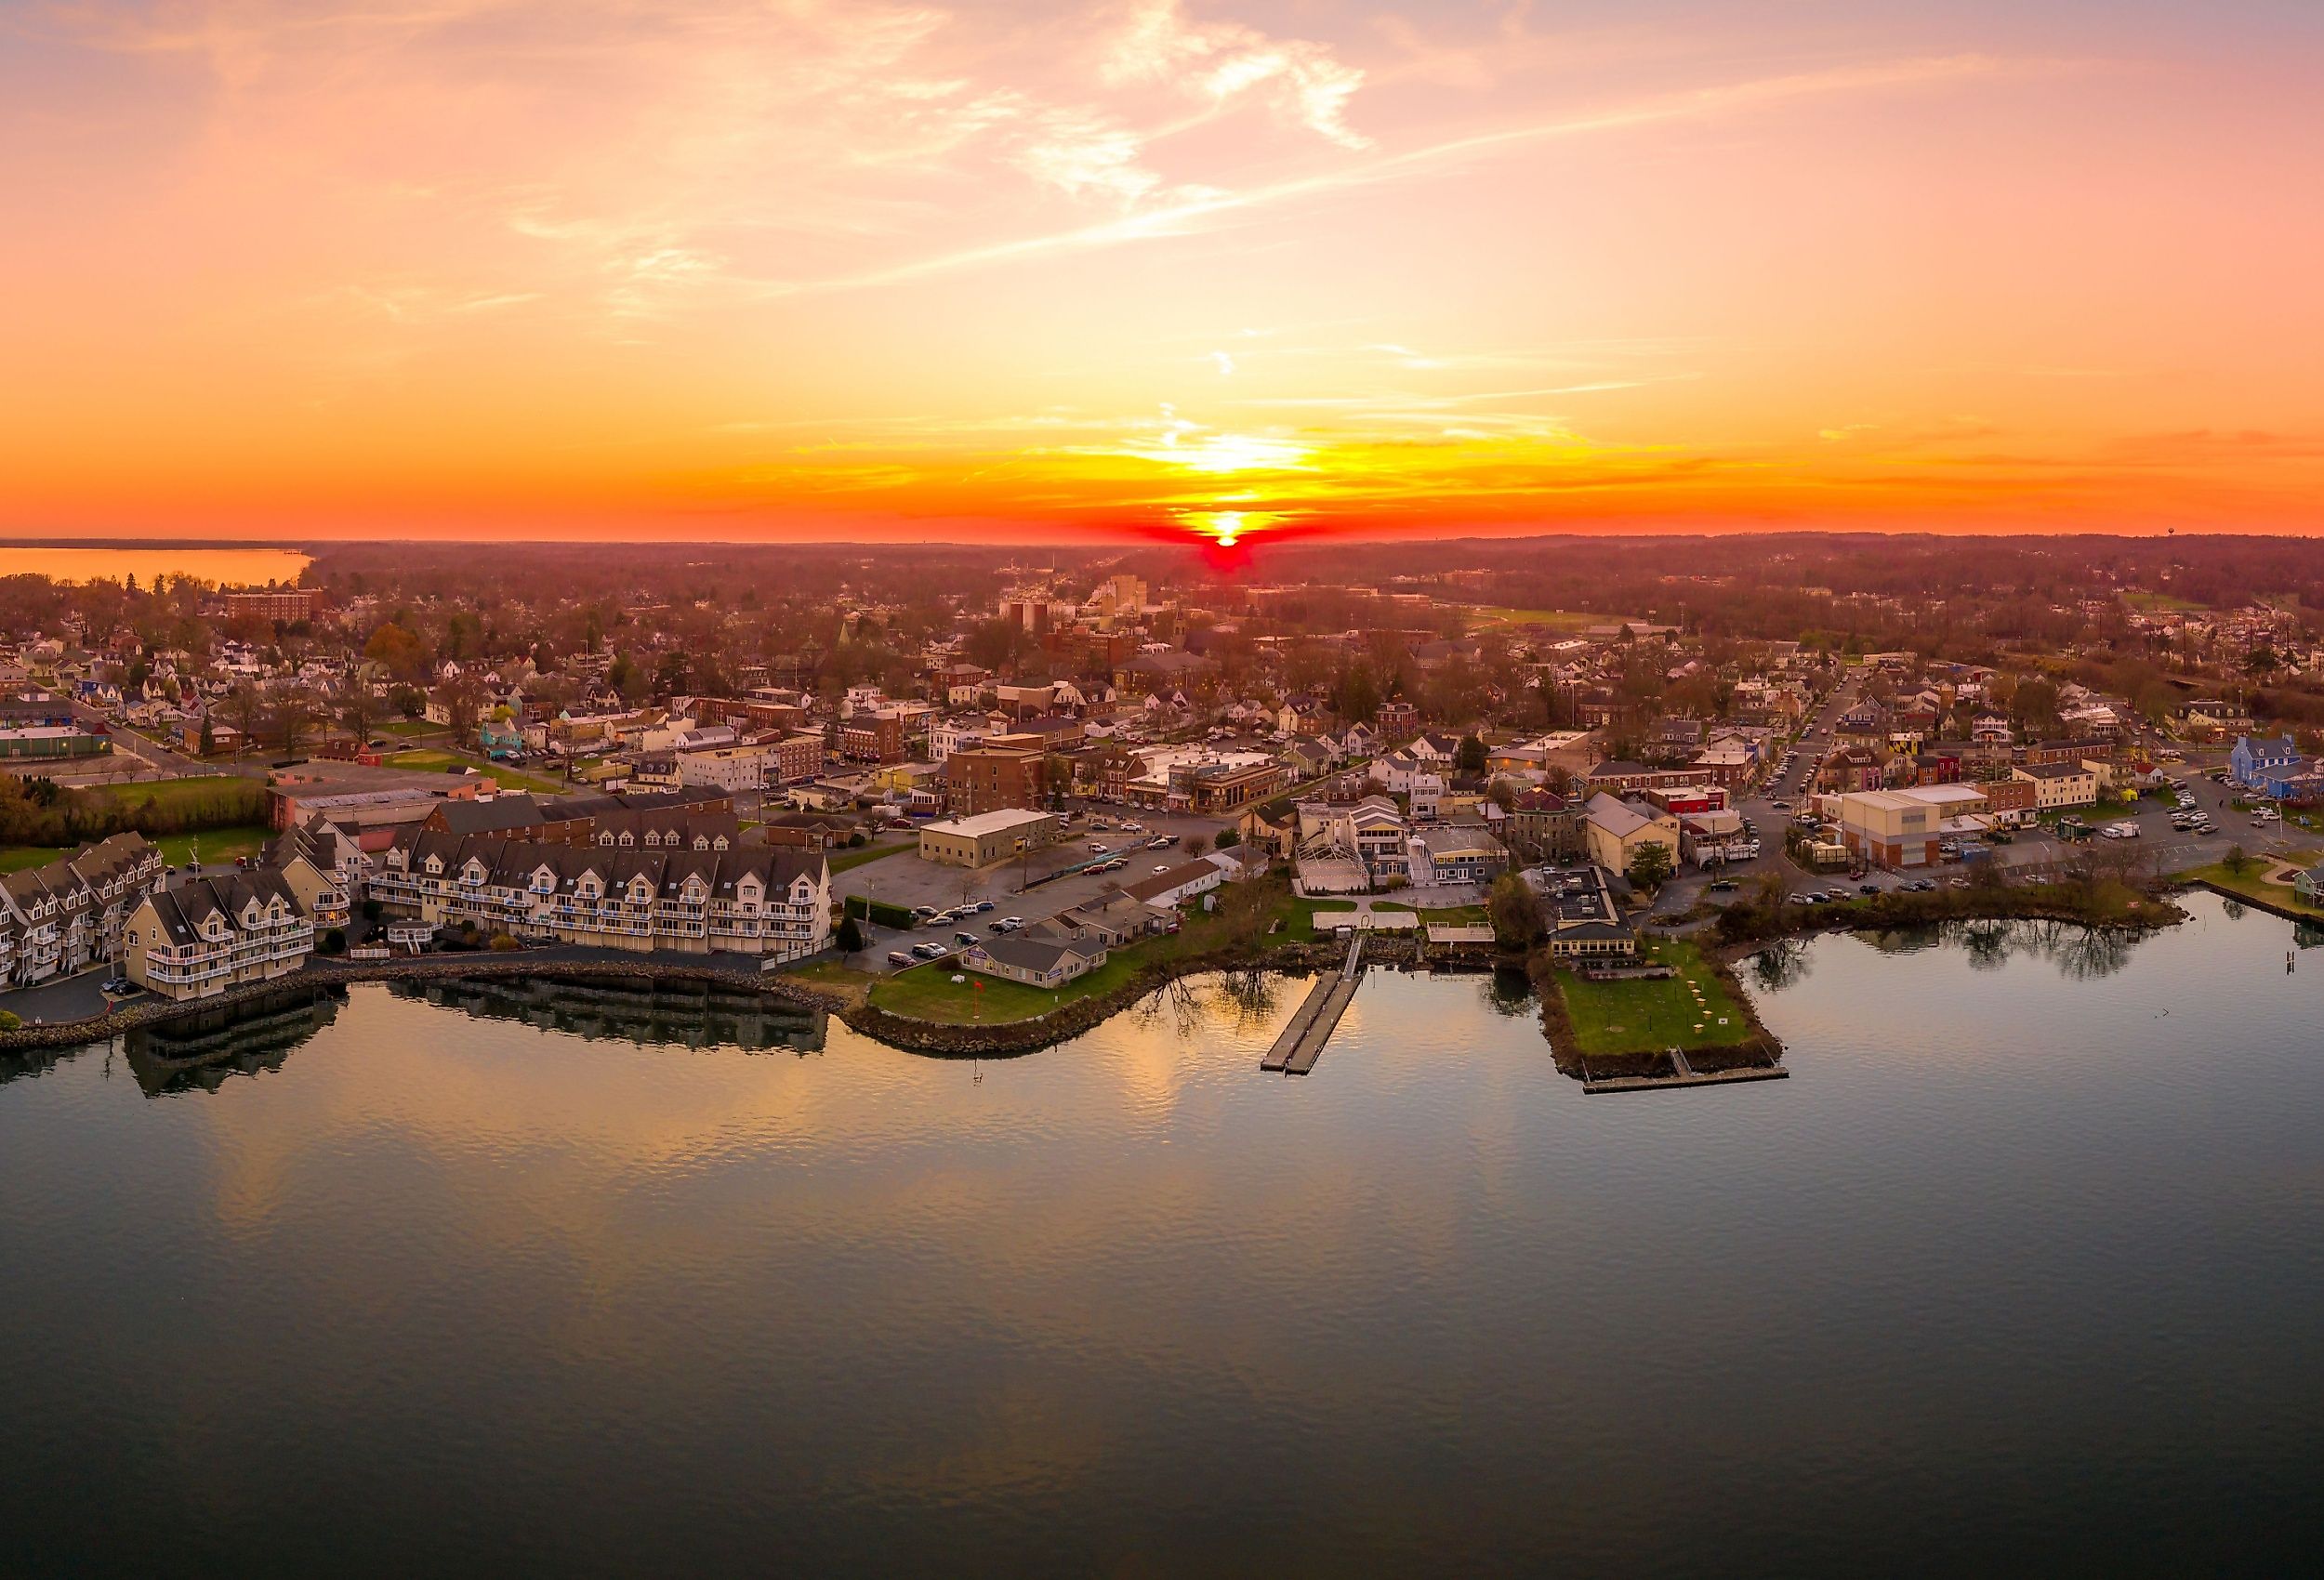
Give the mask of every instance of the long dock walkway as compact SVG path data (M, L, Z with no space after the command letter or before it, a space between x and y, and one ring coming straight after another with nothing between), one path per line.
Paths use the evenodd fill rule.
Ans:
M1286 1025L1261 1063L1261 1070L1300 1075L1311 1073L1360 983L1363 935L1359 932L1352 941L1347 958L1337 976L1317 980L1306 999Z

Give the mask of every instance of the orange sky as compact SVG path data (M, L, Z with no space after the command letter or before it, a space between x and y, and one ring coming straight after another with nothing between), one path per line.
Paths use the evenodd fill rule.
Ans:
M1371 5L1326 0L194 0L0 6L0 535L274 537L375 535L1049 538L1182 529L1251 536L1284 525L1393 533L1591 529L2314 530L2324 492L2323 7L2283 0L1587 0Z

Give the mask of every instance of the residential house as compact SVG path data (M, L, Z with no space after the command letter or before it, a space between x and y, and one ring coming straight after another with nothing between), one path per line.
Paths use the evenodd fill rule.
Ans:
M1480 823L1453 823L1414 832L1408 839L1407 859L1410 879L1415 886L1487 883L1509 866L1509 849Z
M2290 737L2261 738L2246 734L2238 737L2229 753L2227 766L2230 783L2242 787L2258 789L2266 771L2290 769L2299 761L2301 755Z
M1021 934L993 938L968 947L958 958L968 969L1036 987L1055 989L1107 963L1108 949L1092 941L1066 939L1034 938Z

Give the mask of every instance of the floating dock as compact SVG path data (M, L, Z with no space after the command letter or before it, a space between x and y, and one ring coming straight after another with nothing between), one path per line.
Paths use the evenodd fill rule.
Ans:
M1684 1073L1660 1076L1631 1076L1584 1080L1583 1090L1589 1094L1662 1089L1789 1078L1789 1071L1781 1066L1748 1067L1714 1072L1696 1072L1689 1068Z
M1312 1071L1358 987L1362 968L1362 932L1358 932L1352 941L1346 960L1337 976L1317 980L1304 1002L1287 1022L1261 1063L1262 1071L1305 1075Z

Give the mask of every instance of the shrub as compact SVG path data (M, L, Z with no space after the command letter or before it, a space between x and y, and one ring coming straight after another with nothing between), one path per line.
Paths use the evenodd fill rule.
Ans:
M837 946L843 954L852 955L858 953L865 946L861 926L852 914L843 917L836 936Z
M12 1011L0 1010L0 1031L12 1031L20 1028L22 1023L20 1018Z
M843 906L843 916L863 918L895 930L908 930L912 925L911 914L907 908L857 895L846 897Z
M519 950L522 946L517 939L505 931L494 935L490 940L489 948L495 952L510 952Z
M325 955L337 955L343 954L347 946L346 934L342 928L333 928L324 932L317 943L317 951Z

